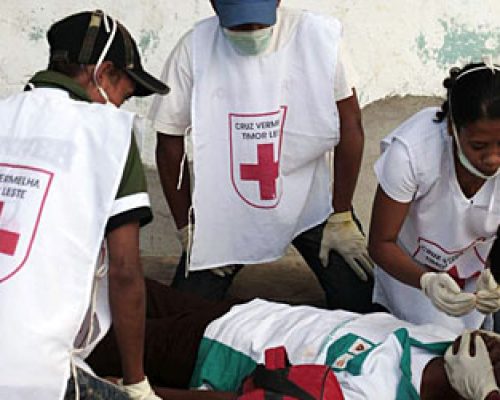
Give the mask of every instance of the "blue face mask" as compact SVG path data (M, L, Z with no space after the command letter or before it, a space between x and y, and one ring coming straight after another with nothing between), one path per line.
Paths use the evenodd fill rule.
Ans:
M236 51L242 55L251 56L262 54L269 46L273 32L273 26L265 28L251 31L235 31L223 28L223 33Z

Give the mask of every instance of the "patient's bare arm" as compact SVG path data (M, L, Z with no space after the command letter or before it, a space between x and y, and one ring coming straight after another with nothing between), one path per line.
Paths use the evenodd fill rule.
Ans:
M423 400L441 400L445 399L450 400L463 400L463 398L454 391L449 382L444 367L444 361L443 357L436 357L428 363L424 370L421 382L420 397Z

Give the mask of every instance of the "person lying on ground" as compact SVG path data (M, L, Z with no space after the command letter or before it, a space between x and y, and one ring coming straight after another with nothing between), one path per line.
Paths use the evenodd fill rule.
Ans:
M456 372L468 353L463 351L453 359L453 352L447 357L451 360L445 371L445 354L457 337L452 331L434 324L418 326L398 319L387 313L360 314L338 310L326 310L308 306L292 306L258 299L239 304L234 301L214 302L183 293L154 281L146 280L147 294L147 315L145 349L145 371L161 397L171 399L228 399L238 391L244 378L254 370L257 364L263 362L265 349L282 345L286 347L292 364L314 363L330 365L336 374L346 399L370 399L375 395L381 399L462 399L454 388L470 387L465 382L480 380L477 376L494 370L500 377L500 341L495 337L480 336L491 358L481 358L482 366ZM114 334L109 333L86 360L100 376L121 376L122 372ZM171 390L164 387L184 389L190 388L215 390L215 393ZM495 379L494 386L478 383L476 390L491 388L491 392L497 391ZM473 342L477 346L478 340L466 331L467 343ZM457 340L455 348L461 347ZM450 384L449 374L454 385Z

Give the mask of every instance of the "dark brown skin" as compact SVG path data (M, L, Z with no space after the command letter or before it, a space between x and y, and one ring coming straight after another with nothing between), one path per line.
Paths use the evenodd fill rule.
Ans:
M168 400L232 400L237 398L237 394L228 392L214 392L210 391L190 390L185 390L162 388L154 387L154 390L157 395L163 399Z
M164 194L169 206L177 228L182 228L188 224L189 209L191 205L190 184L190 176L187 162L184 166L183 177L181 187L177 191L177 183L179 175L181 162L184 152L184 137L178 136L174 136L158 133L157 136L156 160L161 184Z
M364 144L364 130L363 132L361 113L354 88L352 96L337 102L340 124L340 138L339 142L334 149L334 171L333 194L333 207L336 213L348 211L352 209L352 201L360 169Z
M423 273L430 271L417 264L397 243L397 238L403 224L410 208L410 203L401 203L394 200L387 195L379 185L376 192L371 217L370 230L368 246L368 250L372 259L388 273L401 282L416 288L420 288L420 279Z
M469 161L480 171L486 175L491 175L495 173L500 166L500 119L481 119L470 123L460 129L458 136L462 150ZM457 152L455 148L455 161L457 177L459 183L462 190L467 197L473 196L484 184L485 180L474 175L464 168L457 159Z
M425 367L422 378L420 392L420 396L422 400L441 400L445 399L450 400L460 400L464 399L455 392L449 383L444 367L444 361L443 357L436 357Z
M140 382L144 379L143 363L145 314L145 291L144 280L139 255L139 223L130 223L122 226L110 232L107 237L109 256L109 296L111 312L117 342L119 346L124 383L129 384Z

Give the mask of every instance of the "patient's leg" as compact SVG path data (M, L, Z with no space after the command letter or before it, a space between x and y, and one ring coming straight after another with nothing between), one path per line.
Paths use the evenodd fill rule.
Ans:
M163 399L168 400L235 400L237 396L237 393L223 392L202 391L198 390L183 390L164 388L160 388L154 387L154 390L157 395Z
M186 293L182 293L165 285L146 279L147 309L144 364L146 374L153 385L180 388L187 388L193 371L200 342L206 327L210 322L226 313L234 303L230 302L211 302ZM122 376L120 358L112 327L109 332L92 353L86 360L93 370L100 376Z

